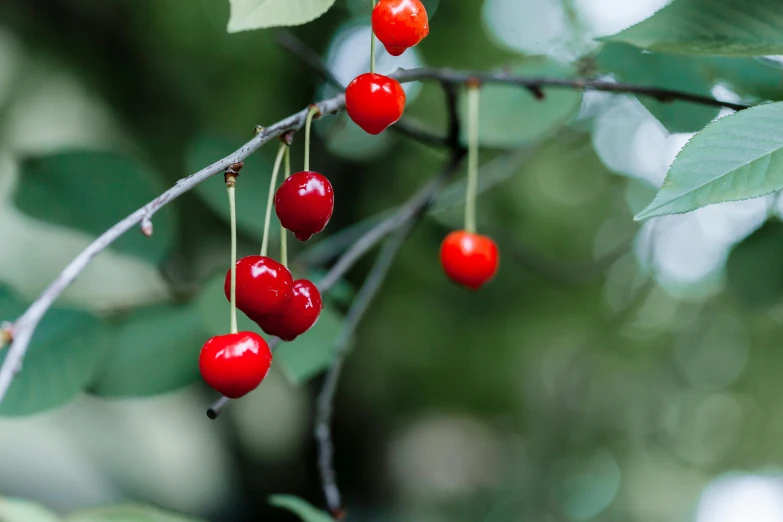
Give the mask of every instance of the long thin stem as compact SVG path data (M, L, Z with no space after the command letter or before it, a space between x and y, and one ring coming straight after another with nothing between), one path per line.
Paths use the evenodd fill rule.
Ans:
M288 260L287 237L287 230L281 225L280 229L281 245L280 244L281 252L280 250L281 263L284 267L288 267ZM284 179L287 179L291 174L290 151L290 147L286 147L285 151Z
M278 173L280 168L285 151L289 147L283 142L281 141L274 165L270 183L264 223L264 229L261 250L261 256L266 256L268 251L268 243L271 217L271 213L277 180Z
M371 23L371 34L370 39L371 37L370 54L370 72L375 74L376 68L376 40L373 29ZM372 0L372 9L374 10L376 4L376 0Z
M308 112L305 127L305 146L304 167L304 171L310 171L310 143L312 120L314 116L320 112L317 106L313 105Z
M230 296L230 333L234 334L238 333L236 305L236 279L237 245L236 218L235 187L236 179L233 175L227 177L226 182L229 202L231 231L231 273Z
M476 204L478 184L479 156L479 95L480 93L478 85L470 84L468 87L468 130L469 139L468 158L468 173L466 193L465 216L465 230L472 233L476 233Z

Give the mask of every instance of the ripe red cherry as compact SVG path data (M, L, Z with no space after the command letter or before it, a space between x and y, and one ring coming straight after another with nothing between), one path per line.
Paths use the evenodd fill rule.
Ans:
M429 32L428 18L426 10L419 0L381 0L374 9L372 15L372 24L375 35L384 45L388 53L393 56L400 56L407 48L415 46L425 38Z
M210 338L202 347L199 358L199 367L202 377L209 386L229 398L235 399L243 396L257 387L265 377L270 367L272 360L272 354L267 344L261 336L252 332L240 332L240 333L217 336Z
M382 75L371 73L365 73L355 78L346 89L346 109L350 117L357 125L370 134L377 135L401 118L404 111L406 100L406 95L400 83L393 79Z
M311 328L317 320L323 308L322 298L316 286L310 281L302 279L294 282L292 295L281 311L276 314L263 317L257 323L265 333L276 336L285 341L291 341Z
M441 246L440 255L441 263L446 274L451 280L472 290L477 290L492 279L497 271L499 263L499 254L495 242L486 236L461 230L452 232L445 238Z
M283 306L290 296L293 283L292 277L288 269L281 264L265 256L254 255L241 258L236 265L236 306L251 319L278 312ZM231 269L226 274L224 286L225 295L230 301Z
M274 202L276 213L283 227L291 231L301 241L305 241L325 228L333 212L334 206L334 192L331 184L325 176L316 172L306 171L296 173L285 180L276 191Z

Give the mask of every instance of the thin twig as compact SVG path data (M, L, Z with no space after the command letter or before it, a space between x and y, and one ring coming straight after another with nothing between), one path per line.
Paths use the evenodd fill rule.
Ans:
M677 100L716 107L724 107L738 111L748 108L750 106L718 100L707 96L702 96L674 90L633 84L590 79L577 78L571 79L544 77L523 77L500 71L492 72L484 72L458 71L447 69L416 68L407 70L401 69L390 75L401 82L428 80L436 80L453 84L464 84L472 82L514 85L526 88L530 90L539 90L545 87L565 88L565 89L641 95L654 98L663 102L669 102Z
M304 123L308 109L303 110L268 127L258 129L255 137L235 152L192 175L179 181L171 188L155 199L123 219L101 235L73 260L14 323L14 338L0 369L0 403L3 399L15 375L19 370L33 334L43 316L59 296L78 276L95 256L110 246L115 240L146 219L150 220L158 210L212 176L243 160L262 146L286 132L300 129ZM528 78L513 76L505 73L459 72L446 69L419 69L401 70L390 75L400 81L437 80L444 84L462 84L472 81L518 85L527 88L553 87L646 95L663 101L680 100L712 106L743 110L746 106L676 91L635 85L580 79L567 80L555 78ZM322 114L333 114L343 109L345 101L342 94L318 104ZM394 226L379 236L377 240L401 223L394 221ZM449 137L460 136L453 128L449 132ZM455 107L450 105L450 110L456 112ZM362 253L373 246L369 245ZM449 139L449 145L455 143Z
M318 465L323 489L329 510L339 521L344 513L333 462L334 446L332 441L331 426L334 400L340 376L349 351L349 344L354 336L356 330L386 277L393 262L415 224L414 220L408 220L397 232L387 239L371 270L353 302L346 316L345 321L334 344L334 352L335 358L326 375L322 389L317 400L314 435L318 443Z

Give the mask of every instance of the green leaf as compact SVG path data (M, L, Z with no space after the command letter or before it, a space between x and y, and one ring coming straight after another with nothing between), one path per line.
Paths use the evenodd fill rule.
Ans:
M321 16L334 4L335 0L230 0L231 11L227 32L232 33L249 30L282 26L293 26L307 23Z
M0 497L0 521L5 522L63 522L60 518L53 513L36 503L26 500L11 498L4 498Z
M649 206L634 218L640 220L667 214L685 213L711 204L759 197L783 188L783 129L781 123L783 116L783 101L750 108L723 118L709 125L689 141L674 161L660 190Z
M160 194L164 189L154 174L133 160L115 153L99 151L69 151L28 159L23 163L20 178L14 197L14 204L26 214L45 221L81 230L97 237L113 225ZM170 209L164 208L154 216L154 233L152 237L146 237L139 232L125 234L112 244L112 250L143 257L157 263L163 259L173 241L173 215Z
M269 502L272 505L290 511L298 516L304 522L335 522L331 516L324 512L315 508L306 501L297 497L289 495L275 495L270 497Z
M707 64L712 82L725 84L734 92L746 98L751 97L757 99L778 101L783 100L783 73L779 70L766 66L754 58L705 57L701 59Z
M728 258L726 267L727 281L727 287L747 305L753 308L768 308L783 300L783 271L779 269L783 264L783 224L778 220L771 220L734 247Z
M658 88L670 89L697 95L711 96L711 83L707 77L706 70L707 64L698 58L654 53L645 53L634 47L624 44L606 44L596 57L596 63L601 71L612 73L618 81L643 85ZM639 101L671 132L692 132L700 130L718 115L719 109L682 101L662 102L650 97L639 96Z
M324 307L315 325L308 331L291 342L280 342L274 354L274 361L280 365L283 372L290 381L295 384L301 384L318 374L330 366L335 357L334 344L342 326L343 317L326 301Z
M737 56L753 56L783 54L783 4L778 0L676 0L649 18L614 35L601 39L607 41L624 42L650 51L683 54Z
M272 165L266 162L261 154L257 153L246 159L245 164L237 181L236 200L237 226L240 231L253 237L259 241L263 238L264 217L269 186L271 179ZM192 142L187 153L188 171L194 172L213 162L217 158L227 156L243 144L223 138L208 136L200 136ZM219 173L194 188L195 195L228 224L230 220L227 194L224 177ZM270 240L279 237L280 226L275 213L273 211L270 227Z
M32 414L63 405L79 394L94 377L96 371L105 356L107 341L105 327L98 319L85 312L52 308L44 317L35 331L23 364L22 370L14 379L0 407L0 415L11 416ZM25 309L24 304L8 290L0 287L0 318L15 318ZM7 348L0 355L1 364L8 352Z
M97 395L118 397L155 395L179 389L198 380L199 376L197 361L200 348L209 337L202 327L199 309L194 305L175 306L171 305L161 305L137 310L115 324L110 333L111 351L99 372L97 380L90 388L90 392Z
M294 383L304 382L327 367L333 359L333 345L342 323L342 316L326 301L323 310L315 325L307 332L290 343L280 342L274 353L274 364L279 364L288 378ZM219 274L210 280L197 299L197 307L199 311L202 325L208 336L226 334L229 327L229 304L225 296L223 288L225 275ZM238 331L252 331L268 338L255 323L238 311Z
M539 100L525 88L509 85L488 85L481 88L480 103L479 132L481 145L500 148L513 147L532 142L548 135L564 124L578 111L581 101L581 93L572 90L560 89L545 90L545 99ZM569 66L543 58L531 58L526 62L511 68L510 74L532 77L542 76L560 78L567 78L575 75L574 69ZM460 108L463 122L467 122L467 107L464 98ZM463 129L463 142L467 143L467 125Z
M66 518L66 522L197 522L198 519L187 517L146 506L129 504L124 505L106 506L78 511L71 514Z

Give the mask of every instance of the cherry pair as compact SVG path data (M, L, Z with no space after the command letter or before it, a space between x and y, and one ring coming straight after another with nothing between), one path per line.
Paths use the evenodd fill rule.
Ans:
M374 73L374 37L371 53L371 72L360 75L351 82L346 90L346 110L352 120L367 133L377 135L399 120L403 114L406 102L406 95L400 83L389 77ZM374 35L383 43L388 53L394 56L399 56L408 48L417 45L429 32L428 18L426 10L419 0L380 0L373 10L372 17L372 27Z
M320 294L313 283L304 279L294 281L288 269L280 263L266 256L247 256L236 262L236 307L261 327L265 333L279 337L285 341L291 341L311 328L318 318L323 306ZM224 288L227 297L230 301L231 279L230 270L226 276Z

